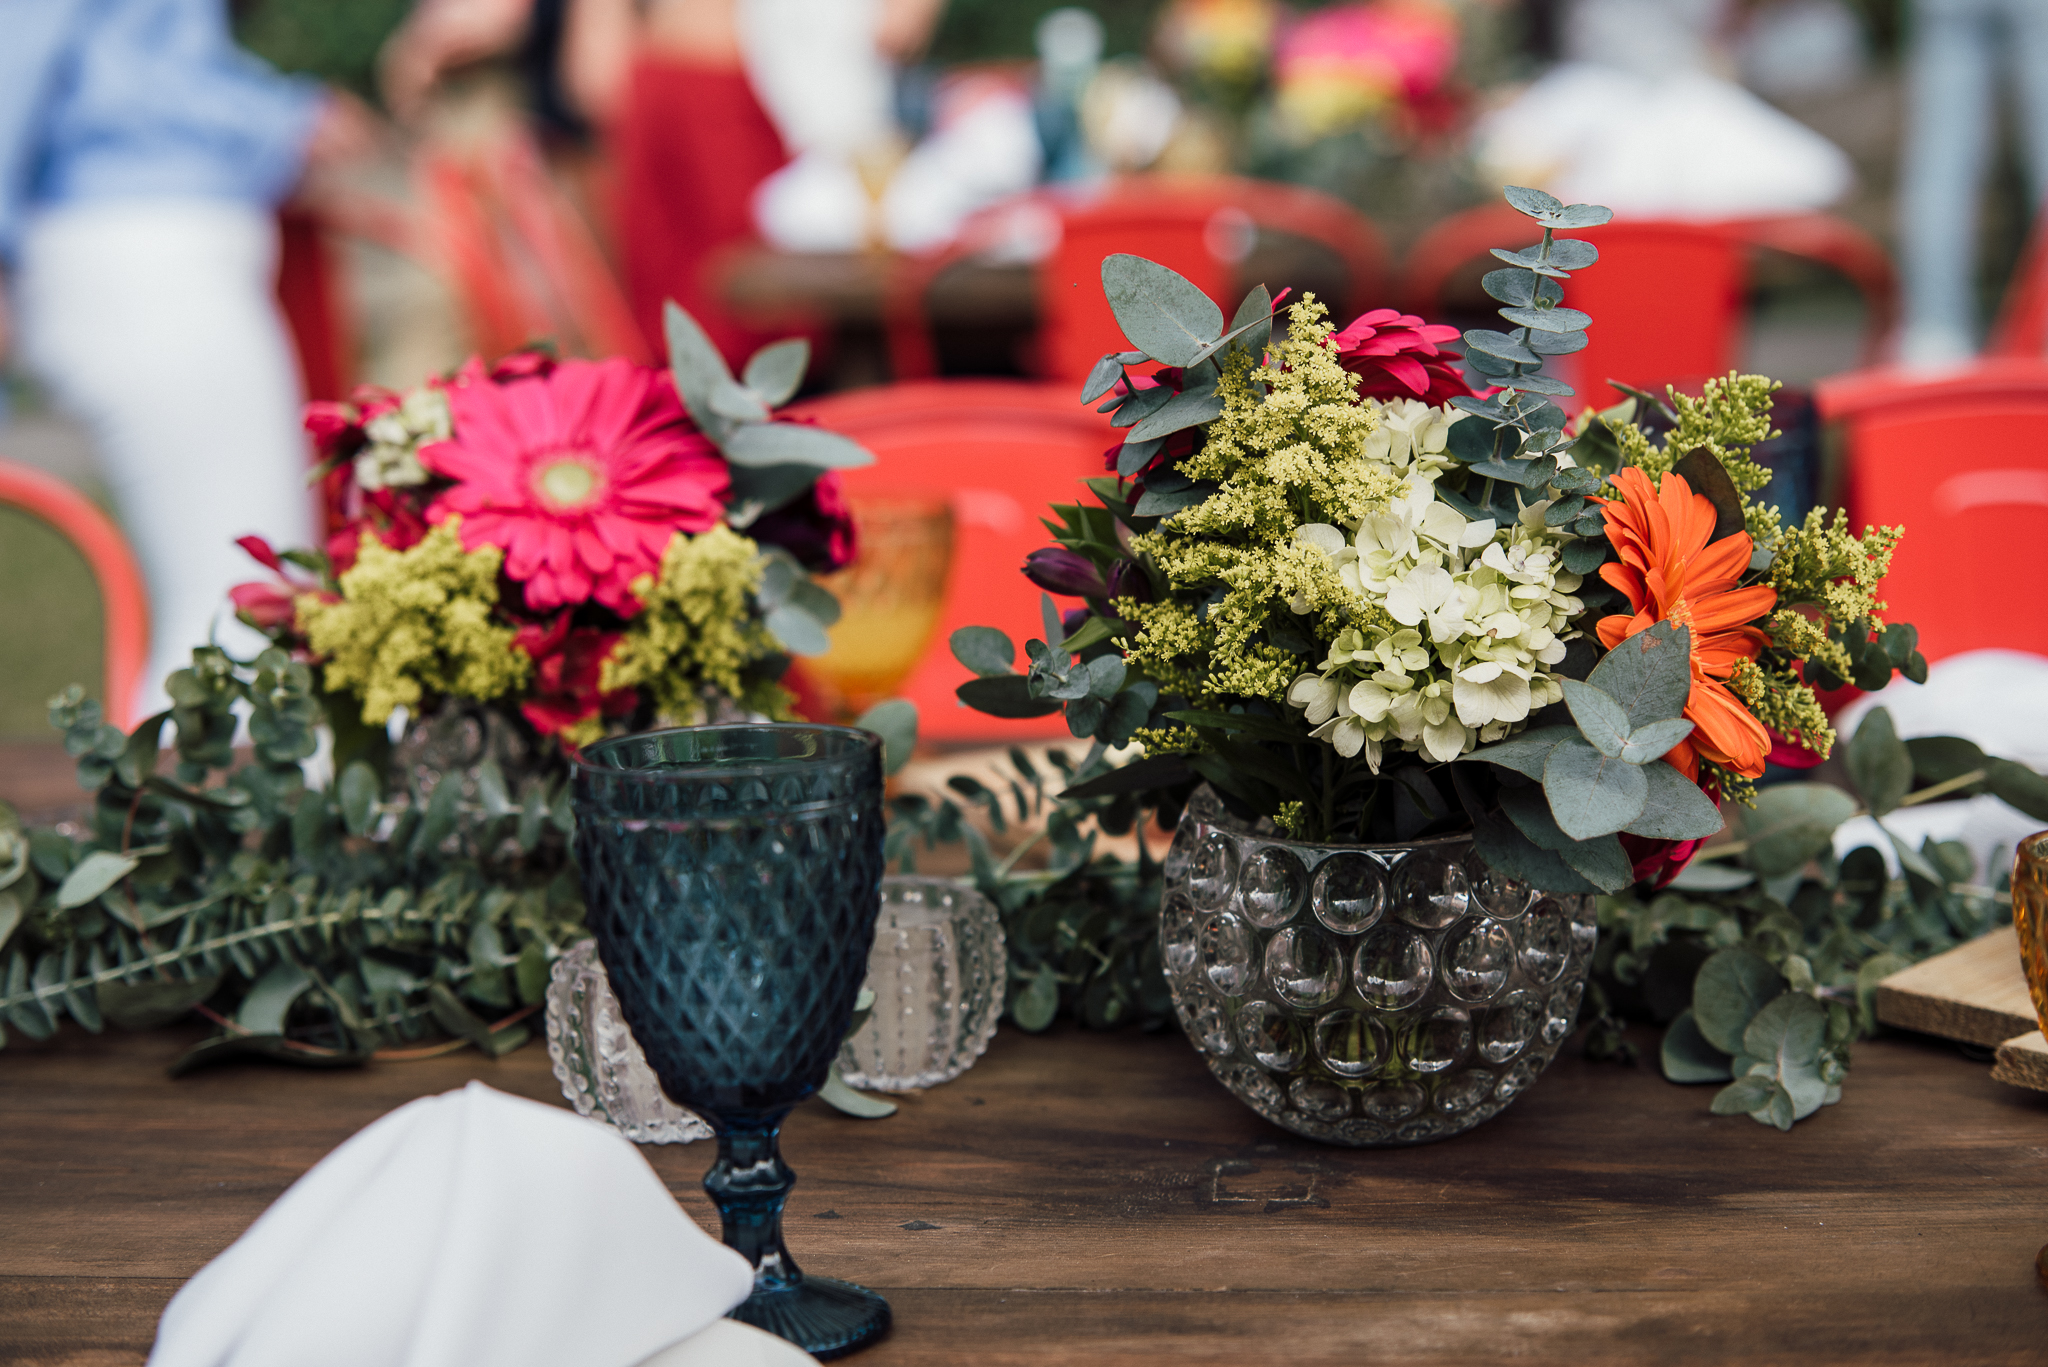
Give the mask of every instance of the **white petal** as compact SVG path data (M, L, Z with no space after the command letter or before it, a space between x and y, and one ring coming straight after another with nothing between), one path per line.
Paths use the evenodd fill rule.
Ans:
M1394 702L1395 696L1379 684L1363 680L1350 690L1347 701L1351 711L1368 722L1378 722L1385 719Z
M1469 523L1459 538L1459 545L1466 548L1471 548L1489 545L1498 529L1495 520L1489 518Z
M1415 626L1423 621L1424 611L1422 603L1413 589L1406 581L1389 586L1385 600L1386 611L1398 622L1407 626Z
M1498 662L1490 660L1482 660L1467 667L1458 673L1457 678L1476 684L1489 682L1499 677L1502 672L1502 667Z
M1294 539L1299 544L1312 547L1332 556L1346 548L1346 538L1337 527L1325 523L1314 523L1298 526L1294 532Z
M1353 720L1346 720L1338 724L1330 739L1337 752L1342 756L1348 758L1356 756L1364 744L1366 737L1363 727Z
M1424 750L1431 758L1440 762L1448 762L1456 759L1465 750L1468 738L1466 728L1457 720L1448 718L1441 723L1425 727L1422 736Z

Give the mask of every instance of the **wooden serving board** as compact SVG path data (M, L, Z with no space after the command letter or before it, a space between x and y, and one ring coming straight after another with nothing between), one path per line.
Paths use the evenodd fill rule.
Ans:
M1996 1049L1998 1063L1992 1077L2004 1082L2048 1091L2048 1040L2043 1039L2024 973L2015 931L2009 925L1885 978L1877 987L1875 1002L1877 1018L1888 1025Z

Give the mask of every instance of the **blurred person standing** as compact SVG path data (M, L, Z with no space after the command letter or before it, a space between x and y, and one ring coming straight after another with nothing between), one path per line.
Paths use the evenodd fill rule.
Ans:
M60 403L85 421L151 589L152 651L142 697L128 701L145 714L166 705L161 681L210 638L239 656L259 650L264 640L224 611L230 586L248 577L248 561L234 539L255 532L290 546L315 542L297 366L274 295L277 241L273 207L293 189L310 160L342 160L367 142L366 115L308 81L282 77L232 44L223 0L0 0L0 258L8 272L23 357Z
M1974 291L1982 197L1994 135L1994 102L2003 77L2017 85L2019 130L2027 190L2037 210L2048 198L2048 0L1914 0L1909 37L1907 131L1902 151L1898 214L1905 307L1899 359L1908 365L1935 366L1964 362L1977 352L1978 322Z

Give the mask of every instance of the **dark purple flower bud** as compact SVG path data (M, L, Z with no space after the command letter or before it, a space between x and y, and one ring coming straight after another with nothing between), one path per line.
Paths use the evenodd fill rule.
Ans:
M1142 603L1151 601L1153 595L1149 578L1136 561L1120 561L1111 571L1108 580L1108 597L1113 599L1128 598Z
M1048 547L1034 551L1027 556L1024 573L1031 582L1050 593L1068 596L1099 598L1106 595L1107 585L1094 563L1078 553L1061 547Z
M1084 607L1066 610L1062 615L1062 628L1064 636L1070 638L1084 625L1093 614L1090 609Z

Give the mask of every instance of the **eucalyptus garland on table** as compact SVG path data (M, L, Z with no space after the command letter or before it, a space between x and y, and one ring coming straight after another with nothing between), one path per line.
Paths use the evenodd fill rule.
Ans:
M1956 736L1899 740L1887 710L1869 712L1846 748L1852 793L1826 783L1792 782L1762 788L1753 807L1739 814L1737 837L1690 867L1667 890L1601 898L1595 982L1611 1007L1633 1017L1669 1023L1658 1054L1663 1073L1675 1083L1725 1083L1711 1105L1716 1114L1743 1114L1784 1129L1840 1096L1852 1040L1876 1033L1872 994L1883 977L2011 921L2010 860L1993 856L1981 872L1964 844L1927 839L1916 849L1883 825L1887 814L1924 803L1989 793L2039 821L2048 822L2048 779ZM1861 845L1836 858L1834 835L1843 822L1866 814L1876 819L1900 868L1895 878L1878 848Z

